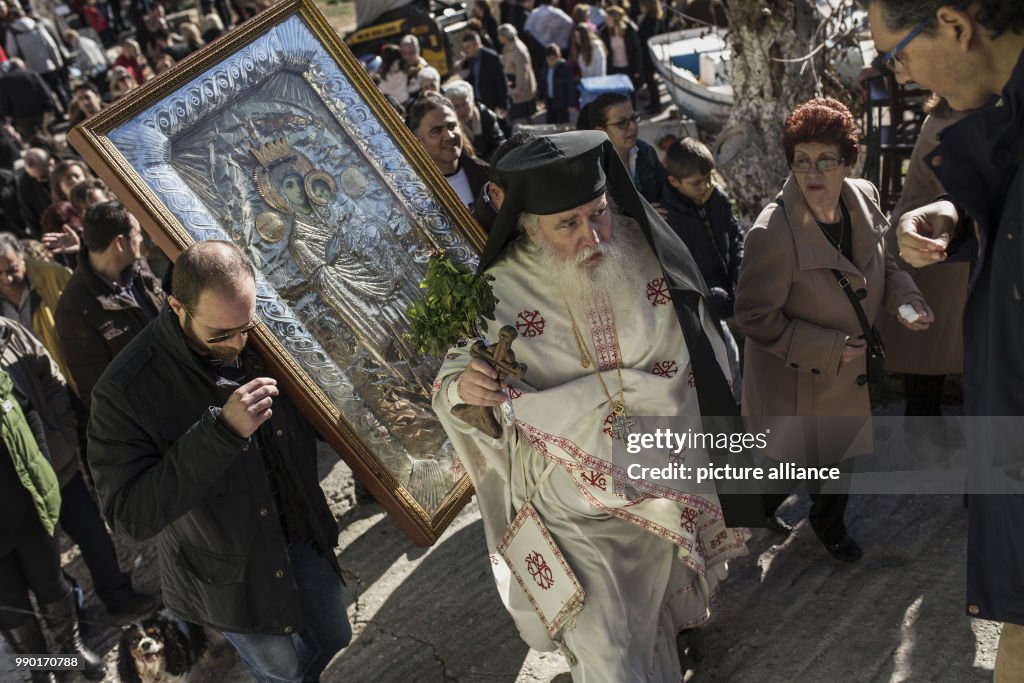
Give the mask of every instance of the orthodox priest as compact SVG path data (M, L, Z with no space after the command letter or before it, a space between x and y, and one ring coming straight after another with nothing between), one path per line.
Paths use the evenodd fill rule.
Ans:
M461 348L451 349L434 385L434 406L476 488L497 586L525 641L536 650L564 652L576 683L682 680L675 635L708 619L711 598L725 573L725 560L745 553L746 530L726 528L718 496L663 490L632 479L612 460L612 445L635 425L630 416L735 415L725 348L704 305L706 290L687 248L639 195L604 132L586 131L539 137L510 152L497 165L507 191L481 259L480 270L493 277L497 323L489 326L490 343L496 343L501 326L516 327L515 359L528 365L523 378L499 382L492 365ZM460 419L460 405L491 408L500 423L496 439Z

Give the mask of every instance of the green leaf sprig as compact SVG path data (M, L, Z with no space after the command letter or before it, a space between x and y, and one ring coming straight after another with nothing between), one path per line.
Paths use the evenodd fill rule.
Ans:
M411 328L409 336L410 342L422 353L439 356L462 340L474 338L477 334L476 327L478 323L486 331L486 320L494 320L494 312L497 301L489 283L493 280L492 276L478 274L455 262L443 251L437 251L431 257L424 280L420 283L420 289L424 291L423 299L410 305L406 312Z

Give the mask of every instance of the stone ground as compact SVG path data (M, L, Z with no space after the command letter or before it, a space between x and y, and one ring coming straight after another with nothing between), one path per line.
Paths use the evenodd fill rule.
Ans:
M989 681L998 633L998 625L966 618L963 613L966 519L960 496L853 496L847 515L848 525L865 550L865 559L853 566L841 565L826 556L804 520L785 542L763 530L754 532L748 555L732 563L729 578L720 591L715 618L692 642L698 662L690 680L702 682L937 681ZM538 682L569 683L568 669L560 654L531 652L521 641L499 601L490 574L479 515L474 503L465 509L432 549L415 548L378 505L354 506L351 472L326 447L321 455L322 484L342 525L338 558L348 580L354 639L323 676L327 683ZM222 646L202 661L190 681L232 683L251 680L229 646ZM140 558L134 572L136 584L144 590L157 590L155 558L151 548L118 539L125 567ZM117 629L93 624L88 639L115 669ZM88 575L75 549L65 554L66 568L89 590ZM782 515L796 522L810 507L805 495L789 499ZM105 622L103 610L92 599L88 604L89 617ZM28 679L0 669L0 681Z

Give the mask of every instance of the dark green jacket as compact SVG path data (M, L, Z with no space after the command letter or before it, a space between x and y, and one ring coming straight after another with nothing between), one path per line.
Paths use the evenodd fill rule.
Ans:
M43 526L52 536L59 516L61 502L58 480L52 466L37 441L18 399L15 395L13 380L7 372L0 368L0 431L5 449L12 459L18 479L30 494Z
M38 414L44 433L49 460L57 474L61 487L65 486L78 471L78 452L77 419L70 402L69 388L56 363L43 344L18 322L0 316L0 365L11 377L33 411Z
M319 484L316 459L316 435L311 425L283 395L275 398L272 416L251 439L239 438L218 420L220 410L236 386L217 379L187 346L176 317L166 308L111 362L94 387L89 429L89 461L104 516L115 531L141 541L156 537L164 604L180 617L224 631L287 634L302 628L299 598L284 538L258 444L277 450L306 503L308 521L317 546L341 576L334 558L338 529ZM258 355L246 350L241 357L250 378L266 374Z

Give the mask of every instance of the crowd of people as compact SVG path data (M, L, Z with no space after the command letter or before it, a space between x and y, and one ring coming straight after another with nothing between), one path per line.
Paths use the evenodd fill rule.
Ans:
M706 622L728 561L746 551L747 524L788 535L796 522L778 513L790 490L757 498L754 523L732 524L735 500L707 493L675 491L627 476L612 454L641 416L702 416L736 426L741 416L871 416L869 386L894 370L905 373L906 416L938 415L944 377L964 371L966 415L1011 415L1019 412L1018 363L1004 329L1020 316L1020 176L1024 11L1005 0L866 2L880 58L874 66L936 93L895 212L884 214L874 185L854 176L863 141L847 104L824 96L799 104L782 123L781 145L790 174L749 227L736 217L708 147L694 137L673 141L662 155L639 137L639 106L653 114L662 105L645 41L669 26L660 2L613 0L602 4L476 1L464 42L465 60L447 80L423 58L412 34L383 49L374 79L446 181L488 235L480 269L494 278L498 321L521 329L514 356L530 367L525 379L509 381L461 347L445 355L433 405L474 484L500 594L524 640L536 649L562 651L576 680L681 680L675 634ZM0 79L0 209L0 422L0 632L15 653L49 653L44 622L59 652L81 656L87 678L102 680L106 664L80 637L81 590L61 566L58 525L80 549L97 598L114 619L143 614L163 603L178 617L224 632L257 680L315 680L351 637L343 580L335 556L338 528L317 480L315 432L245 344L258 323L253 267L236 245L215 241L196 243L171 264L87 164L54 142L55 123L81 121L252 13L248 6L205 2L203 26L170 27L160 3L89 2L73 5L82 27L57 36L54 27L17 4L0 4L7 71ZM1024 678L1024 607L1018 606L1015 524L1024 518L1017 481L1004 496L970 496L969 614L1006 622L997 659L997 681ZM809 523L828 555L854 563L865 554L844 525L848 496L811 487ZM159 545L162 596L139 593L119 562L110 531ZM580 78L625 73L644 97L606 92L579 108ZM576 108L576 131L543 136L513 129L543 108L547 123L567 124ZM455 410L465 404L496 411L501 433L486 436ZM543 555L509 552L518 543L544 544ZM558 590L536 599L530 583ZM33 680L55 681L53 672L35 671ZM814 434L804 448L825 449Z
M644 100L646 114L655 114L663 110L658 81L647 45L651 37L683 25L685 15L669 13L658 0L601 0L592 4L579 2L551 2L547 0L509 0L498 3L476 0L468 3L469 19L463 39L464 58L449 81L464 80L472 86L475 103L487 117L497 121L506 137L516 123L529 123L539 110L545 110L545 123L569 124L572 111L579 111L584 78L626 74L638 95L630 95L634 106ZM421 87L424 79L440 85L440 74L420 56L418 40L406 34L397 45L386 45L381 51L382 60L373 75L382 92L403 108L408 108L420 93L439 89ZM472 152L486 162L496 146ZM441 88L447 94L448 83Z
M163 72L243 20L254 14L256 7L236 4L230 9L224 0L202 2L198 23L179 17L171 24L164 4L142 0L122 6L122 0L78 0L68 3L73 14L64 20L61 31L50 17L36 13L28 2L0 2L0 116L9 124L3 132L3 143L51 147L54 137L145 82L149 78Z

